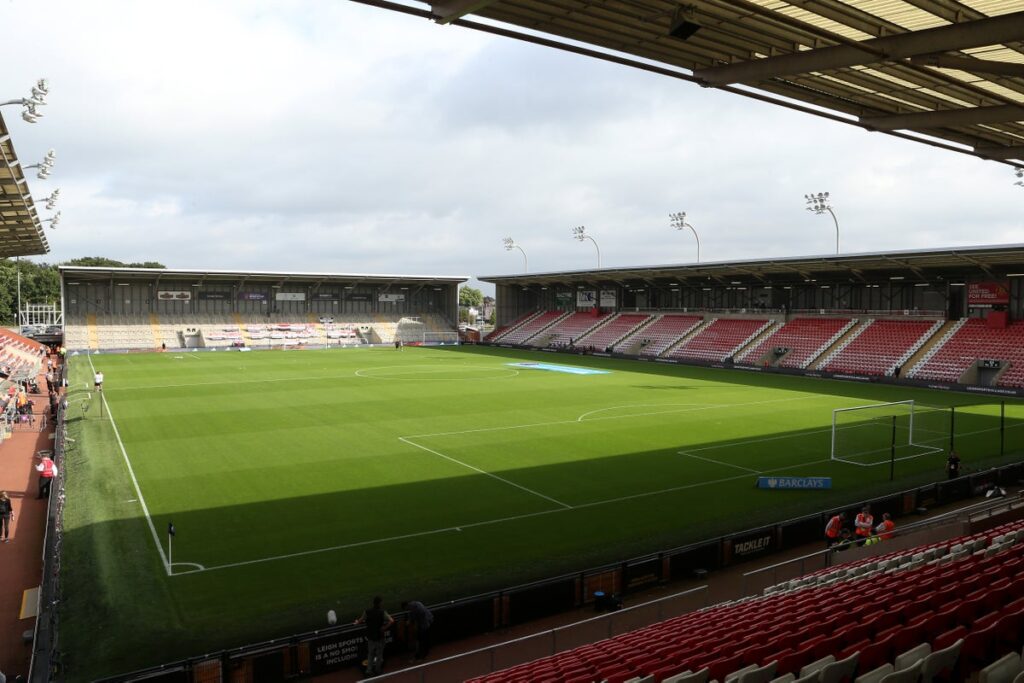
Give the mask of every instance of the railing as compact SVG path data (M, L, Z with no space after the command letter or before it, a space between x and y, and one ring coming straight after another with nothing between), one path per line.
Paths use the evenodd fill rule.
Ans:
M840 316L863 315L886 317L912 317L945 318L947 312L940 310L898 309L883 310L879 309L829 309L820 308L816 309L791 309L790 314L809 315L833 315Z
M1013 498L987 501L946 513L898 528L892 532L892 538L880 543L862 546L850 545L849 552L843 551L841 559L845 562L884 554L925 544L946 538L945 532L938 538L922 538L926 536L935 536L934 531L938 528L958 524L963 525L976 519L986 519L997 513L1003 513L1024 505L1024 492L1020 492ZM759 594L765 588L827 568L833 564L837 550L825 549L743 573L743 596ZM963 533L963 528L956 533Z
M609 638L708 606L708 586L704 585L668 596L564 626L551 629L431 662L379 677L379 680L406 683L438 683L465 679L490 673L565 651L586 644Z

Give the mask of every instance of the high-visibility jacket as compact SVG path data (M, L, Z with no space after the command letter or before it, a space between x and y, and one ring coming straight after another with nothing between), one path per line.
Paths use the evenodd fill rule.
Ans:
M855 519L855 534L859 536L866 537L870 536L872 532L873 522L873 516L870 514L862 513L858 513Z
M825 533L827 538L834 539L839 537L842 526L842 520L840 516L836 515L831 518L826 526Z
M53 478L56 473L56 466L52 459L48 458L43 458L41 462L42 467L40 476L44 478Z
M886 540L890 539L892 536L892 531L895 527L895 523L891 520L885 520L877 526L875 531L879 535L881 539Z

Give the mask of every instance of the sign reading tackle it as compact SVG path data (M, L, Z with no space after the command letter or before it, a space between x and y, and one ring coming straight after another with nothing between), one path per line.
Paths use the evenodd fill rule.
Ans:
M819 490L832 488L832 477L798 477L794 476L772 477L763 477L758 477L757 488L762 489L793 490Z

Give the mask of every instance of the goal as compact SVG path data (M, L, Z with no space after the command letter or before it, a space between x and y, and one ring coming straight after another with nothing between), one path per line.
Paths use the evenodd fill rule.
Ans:
M913 400L891 402L834 409L832 415L831 460L859 466L870 466L887 464L895 460L906 460L945 452L942 446L949 431L942 428L948 411L926 407L918 407Z

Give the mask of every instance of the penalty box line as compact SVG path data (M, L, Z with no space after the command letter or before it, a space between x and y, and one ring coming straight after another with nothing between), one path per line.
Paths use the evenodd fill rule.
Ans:
M697 488L725 483L748 478L748 473L714 480L699 482L586 503L566 508L559 508L493 519L467 523L435 529L349 543L279 555L218 565L205 566L201 569L171 574L171 576L181 576L240 567L313 555L435 535L494 525L548 515L583 509ZM829 461L826 459L782 468L767 470L762 474L785 471ZM193 563L179 563L200 566Z

